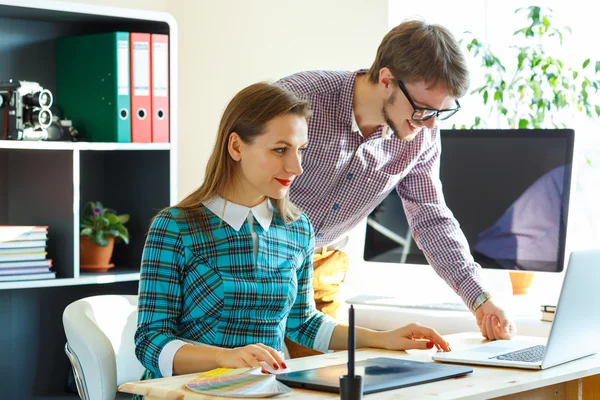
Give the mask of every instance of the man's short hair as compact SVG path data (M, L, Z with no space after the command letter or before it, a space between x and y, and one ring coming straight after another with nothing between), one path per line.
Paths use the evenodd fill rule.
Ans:
M388 67L395 78L404 82L414 83L423 81L433 87L439 84L445 84L453 97L459 98L466 94L469 86L469 74L464 55L458 43L452 33L446 28L440 25L429 24L421 20L407 20L394 28L384 37L378 49L375 61L368 72L369 82L376 84L379 80L379 73L382 68Z

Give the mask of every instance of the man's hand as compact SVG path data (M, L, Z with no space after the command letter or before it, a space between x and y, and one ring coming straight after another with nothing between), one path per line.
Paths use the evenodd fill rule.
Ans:
M494 304L490 298L482 304L475 312L477 324L483 336L490 340L503 339L511 339L515 336L517 331L515 323L511 321L505 311Z

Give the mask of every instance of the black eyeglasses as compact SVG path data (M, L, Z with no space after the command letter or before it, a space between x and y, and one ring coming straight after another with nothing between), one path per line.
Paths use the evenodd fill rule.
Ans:
M401 80L397 80L398 85L400 89L404 94L413 108L414 109L411 119L417 121L425 121L437 116L438 120L445 120L449 118L455 114L460 110L460 105L457 99L456 101L455 99L456 107L451 109L438 110L434 109L424 108L417 107L412 99Z

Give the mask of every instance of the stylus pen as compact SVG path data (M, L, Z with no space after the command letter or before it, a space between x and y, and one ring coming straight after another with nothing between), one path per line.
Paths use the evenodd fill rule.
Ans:
M348 340L348 362L347 373L350 378L354 378L355 372L354 367L355 360L354 362L355 356L355 331L354 314L354 310L353 305L350 305L349 314Z

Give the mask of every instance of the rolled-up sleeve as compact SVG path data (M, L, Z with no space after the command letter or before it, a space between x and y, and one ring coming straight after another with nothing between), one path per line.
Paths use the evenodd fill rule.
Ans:
M316 309L312 284L313 274L312 258L314 251L314 230L304 215L307 225L308 223L310 234L309 239L304 251L304 262L297 272L298 287L296 299L287 320L286 331L286 336L291 340L303 346L317 350L322 352L326 352L333 330L337 324L336 320L324 314Z
M154 377L162 377L159 359L161 352L168 343L179 339L176 335L176 327L181 314L182 304L182 295L181 278L185 263L185 253L178 227L169 210L163 210L152 221L145 244L142 255L139 289L137 329L135 335L135 354L144 367L151 371Z

